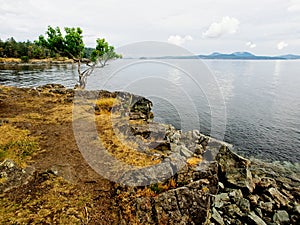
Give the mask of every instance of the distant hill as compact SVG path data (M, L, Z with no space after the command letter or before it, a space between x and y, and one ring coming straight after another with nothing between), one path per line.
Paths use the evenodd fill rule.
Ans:
M296 55L292 55L274 56L257 56L251 53L247 52L236 52L229 54L227 54L219 53L216 52L209 55L198 55L198 58L205 59L230 59L255 60L279 60L296 59L300 59L300 56Z
M290 54L286 55L279 56L285 59L300 59L300 55L297 55Z
M300 55L295 55L291 54L278 56L258 56L248 52L236 52L228 54L227 54L216 52L213 53L208 55L201 55L181 56L173 56L153 57L141 57L140 59L190 59L198 59L196 58L205 59L221 59L240 60L291 60L300 59Z

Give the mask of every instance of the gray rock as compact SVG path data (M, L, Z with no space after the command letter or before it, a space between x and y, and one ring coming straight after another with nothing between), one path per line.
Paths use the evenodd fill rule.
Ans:
M238 215L238 217L243 217L244 215L244 214L236 204L231 204L224 206L224 212L225 212L224 214L230 218L231 218L235 219Z
M219 213L214 207L212 210L212 217L215 222L220 225L224 225L224 222L222 217Z
M226 204L230 202L230 199L227 193L223 193L216 195L214 199L214 204L215 208L220 208L224 206L224 204Z
M260 197L257 195L249 195L248 198L250 201L252 205L257 205L258 203L258 201Z
M193 130L192 133L193 133L193 137L196 138L200 138L200 134L201 135L199 131L200 130Z
M257 205L258 204L259 196L257 195L249 195L248 198L250 201L252 205Z
M255 224L256 225L268 225L262 220L264 219L262 219L253 212L250 212L248 215L249 220Z
M203 224L206 220L210 206L210 191L209 186L211 185L207 179L194 182L186 186L171 190L165 192L159 195L157 199L155 199L155 207L157 218L157 223L160 224Z
M276 187L276 182L273 178L267 177L262 177L261 179L260 177L260 182L257 184L258 186L263 188L267 188L271 186L272 187Z
M192 156L193 154L193 152L192 152L184 146L180 146L180 154L185 157L188 158Z
M252 179L252 175L249 169L250 164L249 160L242 157L233 152L226 146L222 146L219 153L216 158L220 166L222 173L224 173L226 180L231 184L239 188L243 188L248 190L250 193L254 191L255 185Z
M20 168L15 162L9 159L7 159L0 163L0 178L4 178L2 182L0 184L0 193L5 192L11 190L11 189L22 185L26 183L31 179L34 172L34 170L32 167L28 167L25 169Z
M223 190L225 187L223 183L222 182L218 182L218 185L221 190Z
M272 212L273 210L273 206L272 202L265 202L261 201L260 203L259 201L259 207L263 210L267 212Z
M289 218L289 214L284 210L279 210L274 214L273 219L273 221L277 224L288 224L290 220Z
M241 210L242 212L246 213L250 212L250 203L248 199L242 198L240 199L238 199L236 203L237 203L237 204Z
M195 149L195 154L200 155L202 155L204 151L204 149L202 145L198 144L196 144Z
M271 195L276 203L280 205L285 206L289 204L289 199L284 195L278 191L278 189L271 187L273 188L268 189L268 191Z
M137 216L138 219L139 217L139 222L141 222L141 224L155 224L155 221L154 223L153 218L149 212L150 211L151 213L152 207L151 198L138 198L140 199L136 199L136 206L137 212L136 210ZM127 224L126 222L125 224Z
M234 199L238 199L243 198L243 194L241 190L239 189L235 189L234 191L233 189L230 193L229 191L229 196Z
M295 210L300 216L300 204L296 205L295 206Z
M262 210L259 208L255 208L256 213L260 216L259 217L263 218L261 217L263 217Z

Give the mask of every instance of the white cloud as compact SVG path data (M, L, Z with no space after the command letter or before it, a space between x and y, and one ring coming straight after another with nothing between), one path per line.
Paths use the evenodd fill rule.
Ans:
M282 50L284 48L288 46L288 43L287 43L283 41L282 41L278 43L277 46L278 50Z
M251 49L256 47L256 43L255 45L254 43L250 41L246 43L246 47L247 45L250 49L251 47Z
M225 34L233 34L237 32L240 23L238 19L231 17L226 16L225 18L224 16L220 22L215 22L211 24L207 31L203 33L204 38L205 37L212 38L216 38L221 36Z
M179 35L171 35L170 37L169 35L168 41L169 43L174 44L179 46L184 44L186 41L190 41L194 39L189 35L185 35L187 36L182 37Z
M288 11L293 12L300 12L300 0L290 0L289 7L288 6Z

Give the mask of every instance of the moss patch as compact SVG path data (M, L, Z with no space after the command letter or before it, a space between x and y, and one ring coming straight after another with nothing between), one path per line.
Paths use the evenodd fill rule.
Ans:
M3 124L0 128L0 161L2 161L7 158L9 158L16 162L19 166L23 167L25 166L27 161L30 160L31 156L36 153L39 149L37 138L29 136L30 132L27 130L23 130L16 128L9 124Z

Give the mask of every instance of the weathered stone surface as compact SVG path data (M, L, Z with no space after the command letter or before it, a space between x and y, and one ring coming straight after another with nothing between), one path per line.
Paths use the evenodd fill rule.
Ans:
M276 187L276 182L273 178L267 177L263 177L259 179L261 180L260 181L257 185L260 187L265 188L272 187Z
M29 168L23 169L21 168L16 165L12 160L8 159L7 159L0 163L0 177L2 180L2 182L0 182L0 193L7 191L15 187L19 186L28 182L32 175L34 171L33 168L27 167Z
M255 212L257 213L260 218L264 217L263 216L262 210L259 208L255 208Z
M258 203L258 201L260 197L257 195L249 195L248 198L250 201L252 205L256 206Z
M244 158L229 150L228 146L223 146L220 150L220 151L216 158L220 166L222 172L223 172L227 182L239 188L243 188L248 190L249 192L253 192L255 185L252 179L252 175L249 169L250 164L249 160Z
M273 221L277 224L289 224L290 219L289 218L289 214L284 210L280 210L276 211L276 212L273 217Z
M300 216L300 204L296 205L295 206L295 210Z
M249 219L253 224L258 225L267 225L262 219L253 212L250 212L248 216Z
M273 203L271 202L261 202L263 201L259 202L259 207L263 210L267 212L272 212L273 210Z
M246 213L250 212L250 204L249 200L245 199L246 198L242 198L237 200L237 204L241 210L242 212Z
M241 190L240 189L236 189L234 190L233 190L229 192L229 196L234 199L238 199L236 200L241 199L243 198L243 194Z
M235 219L238 217L242 217L244 214L236 204L229 204L225 206L224 205L224 210L223 210L226 215L226 217L230 218Z
M230 201L229 195L226 193L221 193L217 195L214 198L214 207L217 208L221 208Z
M220 225L224 225L224 222L222 217L219 213L214 207L212 210L212 218L214 221L215 222Z
M154 137L155 141L151 141L147 146L156 150L155 154L162 158L164 163L168 163L163 167L159 176L151 171L142 170L135 172L134 178L124 174L122 179L134 183L136 179L154 182L166 178L162 184L166 186L168 182L168 177L172 173L172 180L176 183L176 187L164 190L155 197L141 197L137 199L132 198L129 204L135 206L133 217L138 224L246 224L273 224L274 210L285 210L290 216L290 223L294 225L299 217L295 202L300 201L299 181L292 175L277 168L273 169L272 165L261 163L257 161L251 161L231 151L227 144L201 134L196 130L187 132L177 131L175 127L148 122L142 125L136 124L131 126L131 133L141 138L148 139ZM190 157L201 159L193 164L187 163ZM173 162L173 158L180 159L180 167ZM152 147L158 143L163 143L162 147ZM131 195L134 196L135 190ZM279 213L276 218L282 214Z
M281 193L275 188L272 188L268 189L268 191L271 195L276 203L281 205L284 206L288 205L289 201L289 199Z
M192 152L184 146L181 146L180 149L180 154L185 157L188 158L192 156L193 154L193 152Z
M210 208L211 198L209 188L210 183L206 180L199 180L184 187L182 187L165 192L159 195L155 200L155 209L157 217L158 224L201 224L205 222L207 218L208 209Z

